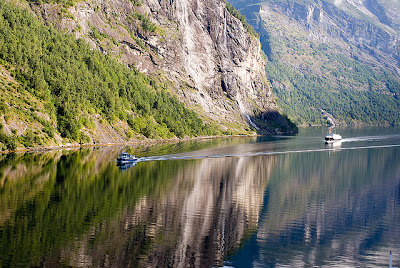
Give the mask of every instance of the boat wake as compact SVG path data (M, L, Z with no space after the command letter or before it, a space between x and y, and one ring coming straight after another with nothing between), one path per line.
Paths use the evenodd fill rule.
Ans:
M236 154L214 155L171 155L155 156L138 158L138 162L156 161L177 160L189 160L196 159L215 158L238 157L247 157L265 155L271 155L290 154L297 153L320 152L338 151L353 150L368 149L387 148L400 147L400 144L392 144L390 145L380 145L364 146L341 148L343 147L334 148L336 147L330 148L326 148L298 150L276 151L260 152L248 153Z
M347 138L342 139L342 142L351 142L368 141L372 141L385 140L396 139L400 139L400 134L395 134L393 135L389 135L371 136L363 136L359 137Z

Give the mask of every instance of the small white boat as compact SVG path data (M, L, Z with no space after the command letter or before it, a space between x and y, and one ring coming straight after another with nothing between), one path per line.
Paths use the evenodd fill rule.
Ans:
M116 161L118 165L119 164L123 164L135 162L138 160L135 156L135 155L124 152L123 152L119 154Z
M340 141L342 139L341 135L338 134L331 131L333 130L331 128L326 135L325 138L325 142L326 144L333 143L337 141Z

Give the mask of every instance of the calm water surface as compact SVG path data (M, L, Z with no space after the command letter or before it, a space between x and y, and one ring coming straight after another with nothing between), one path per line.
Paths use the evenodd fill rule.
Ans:
M345 128L337 130L344 138L341 143L327 146L323 142L325 128L305 128L296 136L279 137L233 138L124 148L142 158L135 166L120 168L115 165L115 159L122 147L112 147L29 154L0 155L0 267L66 267L215 267L219 266L242 267L388 267L390 249L393 253L393 265L400 267L400 128Z

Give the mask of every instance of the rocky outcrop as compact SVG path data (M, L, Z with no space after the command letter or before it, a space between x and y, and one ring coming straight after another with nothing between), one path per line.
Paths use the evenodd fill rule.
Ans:
M187 106L193 109L206 120L220 123L223 129L240 133L251 126L257 129L263 128L264 132L273 133L275 129L259 126L252 120L263 113L276 112L276 104L271 92L265 73L265 61L262 55L259 40L248 34L241 22L227 11L224 0L191 0L161 1L147 0L142 1L120 0L95 0L93 1L83 1L68 9L68 15L60 13L61 7L53 5L32 5L32 8L48 22L54 23L60 27L75 34L77 38L83 38L95 48L119 58L121 62L162 79L170 81L174 91ZM284 117L282 121L288 130L288 123Z

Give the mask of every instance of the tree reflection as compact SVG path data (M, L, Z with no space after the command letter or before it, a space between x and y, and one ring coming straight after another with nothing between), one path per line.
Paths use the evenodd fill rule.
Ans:
M170 266L177 267L222 265L227 255L236 250L247 237L256 230L265 189L275 161L273 157L222 158L214 159L143 162L121 172L113 161L121 149L111 147L99 149L87 149L71 151L16 155L13 160L0 159L1 190L0 195L0 266L50 266L54 267L69 266L117 266L126 267L149 266Z

